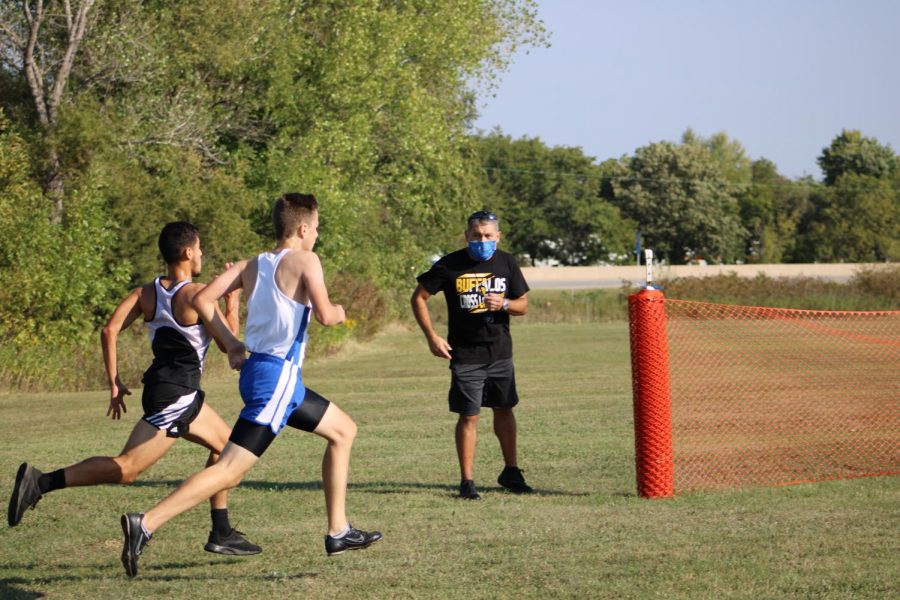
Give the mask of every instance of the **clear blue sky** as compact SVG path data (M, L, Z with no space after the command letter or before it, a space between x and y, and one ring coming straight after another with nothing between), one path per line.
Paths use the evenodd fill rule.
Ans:
M793 178L806 175L822 178L816 159L843 128L859 130L900 152L900 0L539 0L539 16L550 33L551 48L533 48L517 53L492 97L479 97L476 128L487 132L496 127L515 138L536 136L551 146L578 146L599 161L633 154L637 148L660 140L678 141L689 126L704 137L722 131L742 144L750 157L772 160L783 175Z

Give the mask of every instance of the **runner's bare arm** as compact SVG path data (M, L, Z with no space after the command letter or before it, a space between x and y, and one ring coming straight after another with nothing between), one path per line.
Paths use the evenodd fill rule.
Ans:
M305 253L301 258L302 262L302 280L309 297L315 315L318 322L325 326L335 325L344 321L346 317L344 309L340 304L331 304L324 279L324 274L319 257L314 253Z
M230 366L234 369L239 369L245 360L243 343L235 336L217 305L219 299L236 290L240 289L242 285L242 273L246 267L248 261L241 261L233 265L194 296L192 303L210 333L219 345L224 348L228 355Z
M233 290L226 293L224 297L225 299L225 308L224 317L230 330L235 336L239 335L240 322L239 321L239 305L241 293L241 286ZM225 267L226 271L232 267L236 263L226 262Z
M241 288L239 287L224 294L225 304L225 311L223 314L220 307L216 302L215 310L219 319L223 320L227 327L235 337L239 336L240 323L239 320L239 304L241 292ZM217 339L215 339L216 344L220 351L227 353L225 346ZM226 270L230 269L235 263L228 262L224 264Z
M131 391L122 383L118 373L117 362L117 340L119 332L128 327L137 318L142 314L140 301L143 288L139 287L132 291L117 307L101 332L101 342L105 366L110 389L110 400L108 409L106 414L114 420L120 419L123 412L127 412L124 400L124 395L130 395Z

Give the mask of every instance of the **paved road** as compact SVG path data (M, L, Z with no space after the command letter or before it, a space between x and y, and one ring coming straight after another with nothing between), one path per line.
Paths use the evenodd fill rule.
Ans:
M535 289L585 289L618 288L622 287L623 283L623 279L573 279L559 280L535 278L526 277L530 288ZM643 279L625 281L631 281L633 286L641 286L645 283Z
M773 278L786 277L812 277L833 282L846 283L859 269L884 267L877 264L777 264L773 265L720 265L655 267L654 272L654 280L676 277L702 277L722 274L735 273L739 276L752 278L761 273ZM622 267L602 267L527 267L522 269L531 289L579 289L620 288L627 281L638 287L644 285L646 274L645 267L628 266Z

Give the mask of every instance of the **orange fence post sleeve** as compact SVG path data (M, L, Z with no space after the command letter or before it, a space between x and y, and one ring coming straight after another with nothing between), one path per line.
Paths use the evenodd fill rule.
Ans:
M669 367L666 322L665 298L661 291L650 289L645 289L628 297L633 393L637 487L639 495L649 498L670 497L674 495L674 477Z

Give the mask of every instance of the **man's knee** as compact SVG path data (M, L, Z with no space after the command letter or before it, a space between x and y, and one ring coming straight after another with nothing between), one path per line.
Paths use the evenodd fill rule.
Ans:
M125 485L132 485L138 478L143 470L131 460L126 456L121 456L113 459L118 468L118 483Z
M225 483L225 489L232 489L238 487L241 482L243 477L243 473L233 473L229 472L225 478L224 485Z
M458 424L463 427L469 428L477 426L480 416L479 412L471 415L460 414L458 420Z
M354 420L348 416L336 427L334 429L330 441L335 444L345 446L352 446L353 443L357 435L358 427Z
M355 421L349 418L348 418L346 423L342 429L342 435L347 443L352 444L356 437L358 432L358 427Z
M495 423L499 422L503 423L513 421L515 418L513 408L493 408L493 418Z

